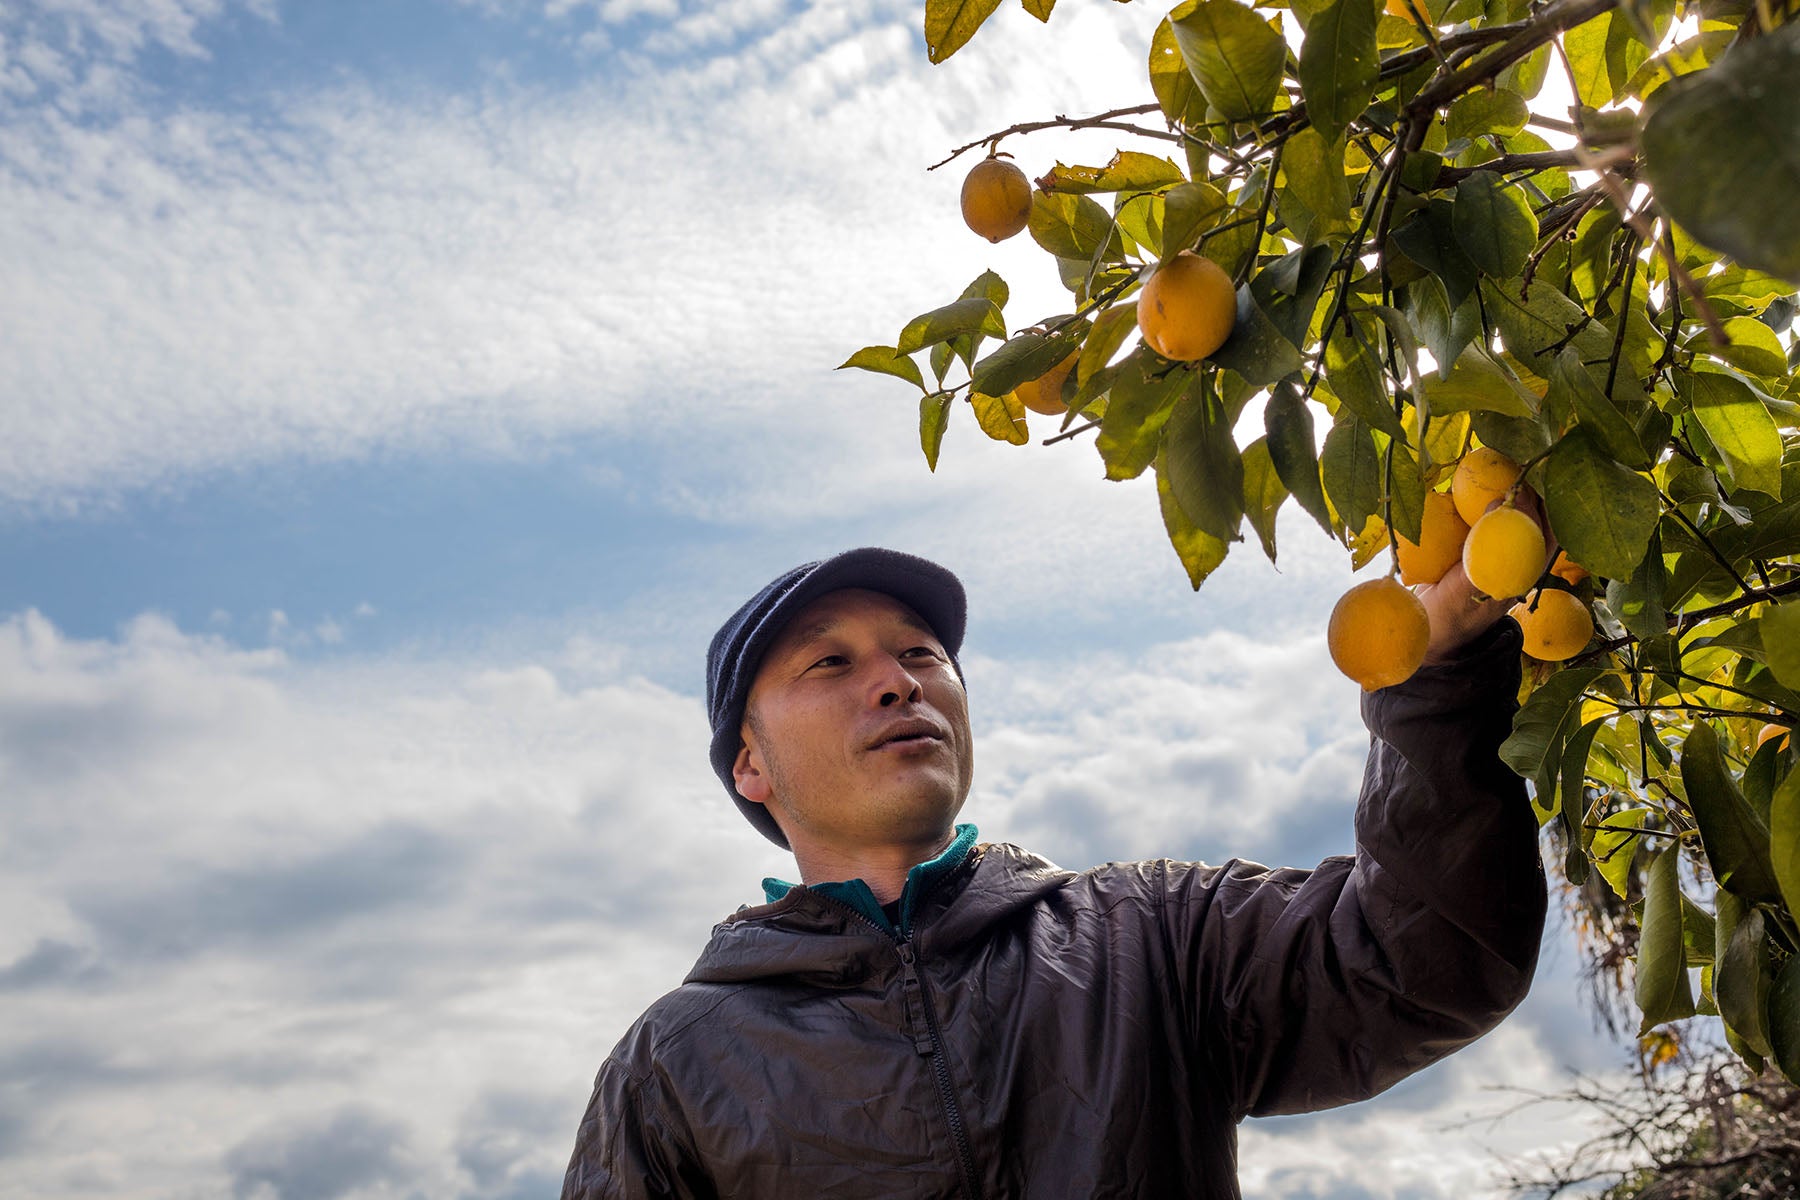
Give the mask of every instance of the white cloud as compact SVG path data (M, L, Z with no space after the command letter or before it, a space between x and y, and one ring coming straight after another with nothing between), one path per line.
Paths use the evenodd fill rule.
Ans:
M607 646L592 639L501 662L340 659L313 667L142 617L109 640L71 639L29 613L0 623L0 901L10 918L0 933L0 1124L13 1184L32 1196L237 1193L295 1196L331 1176L367 1196L553 1191L598 1059L641 1007L685 972L717 917L755 896L759 877L793 868L734 815L706 765L700 701L618 672ZM990 837L1024 840L1077 867L1108 857L1156 853L1298 855L1343 847L1360 742L1346 689L1323 681L1317 643L1268 647L1217 634L1125 662L1075 654L1054 665L971 659L980 748L971 815ZM1303 1197L1299 1179L1435 1199L1469 1194L1488 1157L1477 1141L1430 1133L1430 1122L1482 1108L1485 1083L1542 1083L1564 1050L1570 980L1547 972L1532 1003L1491 1039L1405 1085L1386 1103L1245 1130L1245 1178L1260 1195ZM1516 1148L1544 1132L1503 1125L1492 1140ZM354 1148L333 1162L321 1145Z
M149 49L160 49L183 59L204 59L209 54L198 33L202 27L237 9L263 20L274 20L276 0L146 0L128 5L98 0L24 0L0 11L0 93L15 98L34 98L55 103L64 113L112 110L137 92L127 68Z
M1196 614L1243 629L1323 624L1319 589L1347 581L1341 557L1308 521L1285 521L1281 587L1250 544L1191 602L1146 484L1107 485L1089 438L1049 448L988 443L964 408L954 413L936 476L922 469L915 397L901 381L831 369L858 345L892 340L908 316L949 299L989 266L1012 281L1014 325L1068 307L1049 260L1023 237L992 247L962 228L956 198L961 166L925 172L948 149L1014 121L1139 98L1150 9L1069 8L1047 29L1011 6L947 65L924 65L910 3L873 7L813 3L749 33L741 48L556 91L519 86L447 97L345 82L275 99L278 116L187 107L94 124L31 108L0 132L0 250L17 285L0 290L0 317L21 349L0 361L0 505L25 513L97 504L276 461L337 461L406 454L532 457L569 442L620 447L620 467L595 466L634 502L723 528L754 579L838 536L938 552L1021 615L1102 613L1119 594L1142 594L1147 618ZM1035 174L1053 160L1103 157L1114 139L1090 134L1010 142ZM718 9L704 5L662 21L666 33ZM653 597L667 611L681 611L683 597Z
M1090 100L1070 79L1136 80L1135 43L1110 15L1071 15L1099 36L1018 43L996 31L945 69L924 67L908 28L819 4L778 22L738 53L555 94L523 87L461 98L386 92L352 82L279 100L279 118L188 108L80 122L48 106L20 107L0 139L0 210L9 214L0 241L12 277L0 313L23 349L1 361L0 488L13 506L143 487L276 458L356 459L380 447L513 454L581 430L632 430L670 452L701 428L710 447L755 445L785 472L806 442L855 451L867 468L917 472L909 437L873 445L859 438L866 403L909 407L902 383L856 391L828 369L862 342L889 339L908 315L949 297L984 266L1014 264L1024 317L1059 303L1047 259L1022 245L990 249L959 227L954 179L921 170L945 148L999 123ZM1097 59L1083 73L1044 65L1040 51L1074 41Z

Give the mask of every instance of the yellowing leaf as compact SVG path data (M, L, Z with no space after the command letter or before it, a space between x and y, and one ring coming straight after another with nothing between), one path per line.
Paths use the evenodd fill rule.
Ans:
M941 63L962 47L997 8L1000 0L926 0L924 20L924 34L930 63Z

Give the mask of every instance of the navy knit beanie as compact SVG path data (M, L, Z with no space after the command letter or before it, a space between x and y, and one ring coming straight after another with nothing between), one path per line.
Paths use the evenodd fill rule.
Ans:
M791 569L774 580L736 611L712 638L707 657L707 703L712 734L710 758L716 773L743 815L769 839L785 849L791 848L765 805L746 800L736 790L732 770L740 748L746 701L764 655L797 610L819 597L840 589L857 588L884 593L908 605L931 627L961 678L958 656L966 626L966 597L962 584L952 572L926 559L892 550L864 547Z

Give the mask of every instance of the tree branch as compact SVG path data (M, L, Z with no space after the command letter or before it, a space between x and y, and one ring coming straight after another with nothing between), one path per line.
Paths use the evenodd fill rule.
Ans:
M1120 118L1159 111L1160 105L1155 102L1113 110L1084 118L1071 118L1060 114L1053 119L1021 123L988 135L955 149L944 159L926 169L933 170L947 164L968 151L986 145L995 145L1006 136L1035 132L1053 128L1078 129L1111 129L1179 143L1184 140L1183 135L1165 130L1156 130L1121 122Z
M1476 87L1490 82L1503 70L1552 40L1560 33L1614 9L1620 0L1555 0L1530 19L1514 34L1491 52L1447 75L1436 78L1410 100L1404 110L1407 115L1427 115L1435 112L1451 100Z

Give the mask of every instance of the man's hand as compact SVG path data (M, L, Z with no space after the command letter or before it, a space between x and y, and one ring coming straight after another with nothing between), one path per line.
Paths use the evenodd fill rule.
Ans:
M1481 598L1470 583L1459 560L1437 583L1421 585L1413 589L1426 609L1430 625L1430 635L1424 665L1434 665L1453 660L1463 647L1484 633L1506 614L1516 598ZM1515 507L1533 518L1544 531L1547 546L1546 569L1555 558L1559 547L1548 526L1540 499L1530 488L1521 485L1514 501ZM1489 506L1490 510L1503 502L1497 499Z

